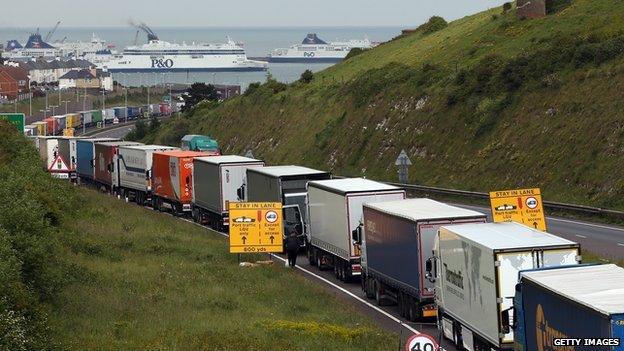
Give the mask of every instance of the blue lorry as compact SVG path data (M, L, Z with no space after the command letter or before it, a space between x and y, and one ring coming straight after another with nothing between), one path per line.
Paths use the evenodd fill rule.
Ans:
M582 265L533 270L520 272L514 300L513 316L514 340L514 351L552 351L556 350L593 351L624 351L624 269L613 264L604 265Z

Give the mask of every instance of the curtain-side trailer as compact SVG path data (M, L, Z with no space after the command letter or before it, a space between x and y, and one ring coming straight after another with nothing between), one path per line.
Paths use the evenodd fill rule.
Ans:
M382 183L360 178L343 178L330 180L312 181L308 183L308 228L310 246L308 257L311 265L315 265L321 269L332 267L337 278L344 281L348 281L354 276L359 276L361 272L360 259L361 251L359 243L353 239L353 231L359 231L363 223L363 203L397 200L405 199L406 194L403 189Z
M192 214L195 221L201 223L205 223L218 230L225 230L229 227L228 206L229 202L235 202L246 201L246 172L248 168L256 168L265 166L263 161L235 155L196 157L193 162L193 203Z
M514 321L513 326L516 351L546 351L551 350L600 351L624 351L624 269L613 264L587 265L525 271L521 272L514 299ZM557 345L555 338L564 339L580 339L580 345L573 347L564 347Z
M95 155L95 144L98 142L119 141L119 139L111 138L92 138L88 139L78 139L76 142L76 153L77 157L76 172L80 181L85 182L91 182L94 177Z
M523 270L577 264L580 260L580 246L576 243L514 222L450 225L440 227L434 246L434 255L427 265L428 271L434 272L432 278L435 282L435 298L438 308L438 327L446 338L450 339L461 350L513 350L514 333L509 327L510 313L519 272Z
M443 225L474 223L486 223L487 217L482 213L449 205L426 198L417 198L394 201L366 203L363 209L364 224L361 237L355 239L361 242L362 252L361 262L362 266L362 288L367 297L375 299L379 305L389 301L396 302L401 316L413 321L425 317L436 317L436 311L434 300L434 285L426 276L425 268L427 259L432 255L433 246L438 229Z

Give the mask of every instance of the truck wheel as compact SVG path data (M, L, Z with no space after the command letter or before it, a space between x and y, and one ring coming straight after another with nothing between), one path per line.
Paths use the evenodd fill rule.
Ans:
M405 306L404 297L403 293L399 291L397 295L397 303L400 317L405 317Z
M464 350L463 345L461 333L461 327L459 323L455 321L453 328L453 342L458 350Z
M317 252L315 256L316 256L316 265L318 268L318 269L322 271L324 267L322 265L322 254L323 253Z
M352 276L350 266L351 265L347 262L346 262L343 267L343 272L344 282L346 283L350 283L352 280Z
M307 252L309 264L312 266L315 266L316 264L315 253L315 249L312 247L308 247L308 254Z
M340 274L340 270L339 263L340 262L336 261L333 266L335 278L339 280L342 280Z
M413 322L418 320L419 318L419 313L418 308L419 308L418 304L416 304L413 298L414 297L408 296L406 300L407 304L408 304L407 308L408 316L408 320Z
M381 283L375 281L374 285L375 287L375 300L378 306L383 306L384 304L382 292Z
M373 279L367 277L365 285L366 285L366 297L370 299L371 299L375 297L373 286Z

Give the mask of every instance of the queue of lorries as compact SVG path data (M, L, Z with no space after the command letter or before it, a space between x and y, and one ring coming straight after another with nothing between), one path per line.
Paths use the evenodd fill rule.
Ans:
M49 116L44 119L25 126L25 134L29 136L54 136L67 134L66 130L71 130L76 128L89 127L99 125L115 124L120 121L131 120L147 116L147 117L160 116L171 114L173 108L167 103L159 103L140 106L116 107L109 108L83 111L52 116Z
M306 251L310 264L321 269L333 269L337 278L346 282L359 281L364 294L379 304L397 303L400 315L411 321L435 319L442 334L461 350L507 350L530 351L559 350L624 350L624 269L612 264L598 265L581 265L580 245L572 241L516 223L488 223L485 214L424 198L408 198L402 188L362 178L333 178L331 173L298 166L268 166L260 160L234 155L221 155L217 142L205 136L189 135L183 138L181 148L128 142L116 139L60 137L32 137L51 172L65 167L77 183L91 185L141 205L183 216L221 231L228 231L228 202L282 202L285 233L299 235L302 250ZM598 345L563 346L559 344L562 339L576 339Z

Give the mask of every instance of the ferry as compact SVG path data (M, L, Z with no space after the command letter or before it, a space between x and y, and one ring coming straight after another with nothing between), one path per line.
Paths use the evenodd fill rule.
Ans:
M123 50L123 54L111 55L109 60L97 63L98 68L105 69L111 72L153 72L194 71L266 71L268 67L267 62L249 60L242 45L227 38L227 42L214 44L188 44L184 43L180 44L167 42L159 39L157 35L144 24L137 26L147 33L148 40L146 44L130 46Z
M376 45L367 38L360 40L351 40L344 42L332 42L328 43L319 38L315 32L307 35L301 44L294 45L289 48L281 48L273 50L268 57L268 62L281 63L334 63L339 62L344 59L349 52L354 48L369 49Z
M16 40L11 40L7 42L5 50L2 56L6 58L18 60L28 60L40 58L52 59L61 56L61 50L44 41L38 30L37 32L30 35L26 44L23 46Z
M94 61L95 56L102 53L107 52L111 54L111 50L114 46L101 39L93 32L90 42L68 42L64 39L53 44L62 51L64 57L82 58L90 61Z

